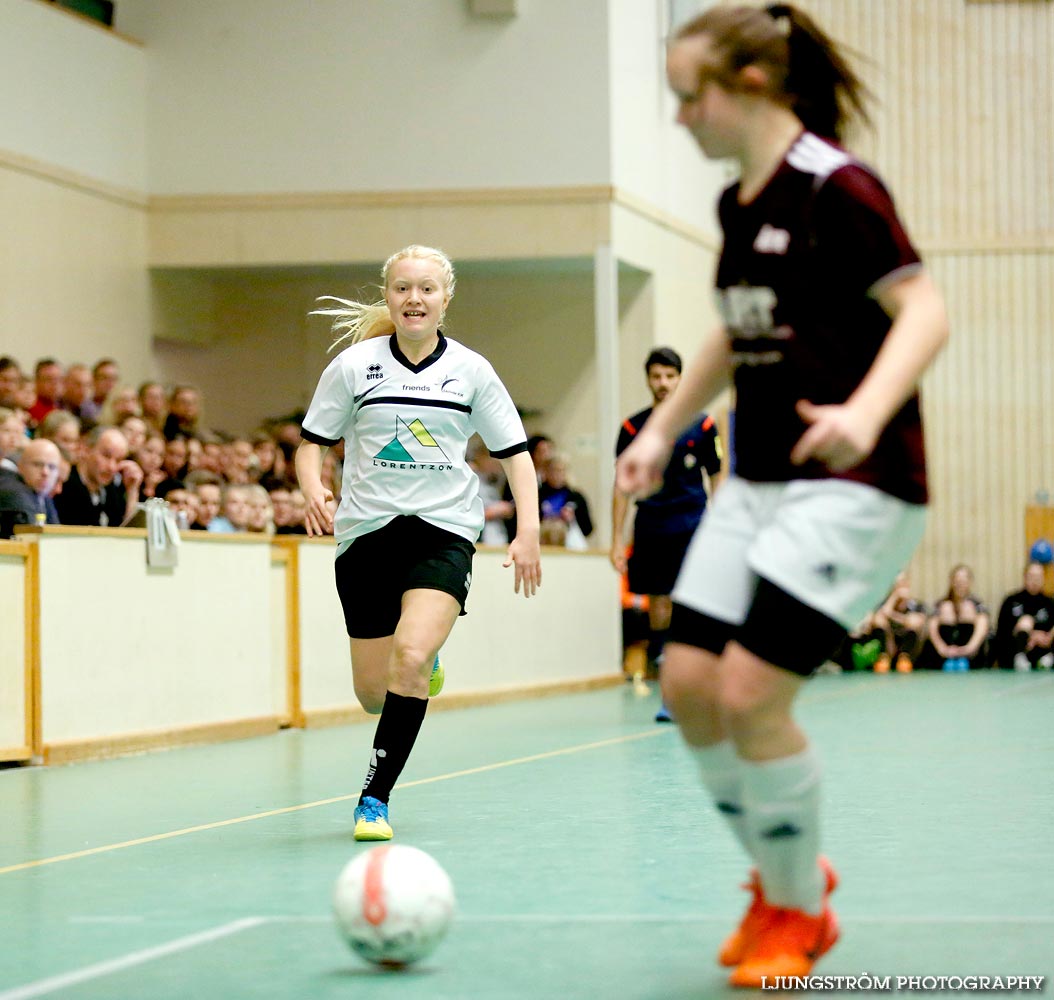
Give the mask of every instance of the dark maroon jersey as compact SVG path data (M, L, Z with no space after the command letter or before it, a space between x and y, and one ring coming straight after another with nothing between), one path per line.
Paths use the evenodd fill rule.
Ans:
M884 284L920 268L920 259L897 216L891 197L875 174L836 145L807 132L798 139L764 189L747 205L737 203L738 183L724 191L718 213L725 237L716 277L719 308L732 344L736 394L733 446L735 474L747 480L769 482L836 477L865 483L912 503L926 503L927 497L923 436L918 395L913 395L886 427L870 457L850 471L835 474L818 462L793 467L788 456L807 427L794 411L799 399L825 405L845 402L869 370L892 324L874 296Z

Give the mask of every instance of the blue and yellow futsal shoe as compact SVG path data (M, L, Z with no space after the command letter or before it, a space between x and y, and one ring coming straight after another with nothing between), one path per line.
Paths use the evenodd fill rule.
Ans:
M437 652L432 668L429 684L429 697L435 697L441 692L445 679L445 671Z
M373 797L365 796L355 809L354 814L355 823L354 836L355 841L386 841L392 839L393 831L388 821L388 805Z

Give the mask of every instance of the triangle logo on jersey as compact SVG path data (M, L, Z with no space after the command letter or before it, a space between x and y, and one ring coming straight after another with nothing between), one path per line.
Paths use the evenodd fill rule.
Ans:
M408 422L397 415L395 433L391 441L373 457L385 461L418 463L450 462L449 458L431 433L420 419L416 418Z

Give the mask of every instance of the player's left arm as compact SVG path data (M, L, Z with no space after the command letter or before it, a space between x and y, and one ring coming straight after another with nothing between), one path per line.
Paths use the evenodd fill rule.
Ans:
M818 405L804 399L796 409L808 428L791 453L791 461L800 465L814 457L836 473L852 468L870 454L888 423L914 393L919 379L948 339L948 321L942 296L926 272L896 212L892 197L877 176L859 164L834 172L820 187L811 209L819 253L838 259L842 279L858 287L861 293L876 301L893 321L880 348L858 387L843 404Z
M509 544L503 568L515 564L514 590L518 594L522 583L525 598L533 596L541 583L540 548L540 510L539 506L537 476L534 465L528 452L523 451L501 460L516 505L517 515L516 537Z

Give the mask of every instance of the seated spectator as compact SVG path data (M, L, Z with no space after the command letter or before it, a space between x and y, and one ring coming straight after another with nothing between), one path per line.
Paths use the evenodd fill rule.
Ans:
M202 454L199 467L220 477L224 476L226 460L225 442L221 436L216 434L207 432L200 438L202 445Z
M552 454L543 470L543 480L539 488L539 500L541 508L541 539L543 544L560 545L577 550L585 550L588 546L586 540L593 530L588 503L582 494L568 485L568 461L562 454Z
M21 417L13 410L6 408L0 408L0 468L12 473L17 473L17 456L27 441L25 424Z
M195 493L197 501L197 515L190 527L195 530L206 530L213 519L219 515L222 502L222 481L220 477L203 469L190 472L185 483Z
M134 456L145 442L148 431L148 425L140 416L128 415L117 425L125 436L129 446L130 453Z
M200 413L200 393L193 386L181 385L174 388L169 399L168 414L165 420L163 432L166 439L170 440L178 434L186 437L197 436Z
M102 423L115 426L119 426L128 416L140 416L140 409L136 392L134 388L125 386L113 391L103 408L99 419Z
M246 494L246 502L248 510L246 530L252 533L264 533L270 535L275 534L275 526L273 518L273 510L270 497L266 490L258 484L249 484Z
M53 442L41 439L27 442L21 450L18 462L18 472L0 472L0 537L12 537L14 524L58 524L59 517L51 495L60 474L60 451Z
M159 382L149 381L141 384L138 390L138 399L140 407L140 414L150 428L159 433L163 433L167 410L164 387Z
M249 513L248 500L248 492L250 484L230 484L225 489L222 502L222 513L210 520L207 531L215 533L244 532L248 530Z
M78 417L88 417L94 419L96 415L87 408L92 399L93 383L92 374L87 365L77 363L69 366L66 372L64 383L64 389L61 401L61 408Z
M81 458L71 471L69 479L55 499L55 503L61 523L72 525L116 527L125 525L137 511L143 473L139 466L127 457L127 443L122 433L114 427L99 426L90 433Z
M480 438L476 436L471 440L467 453L468 463L475 473L479 482L479 493L484 509L484 526L479 540L481 544L505 546L509 540L504 522L514 514L514 504L502 498L506 485L506 478L500 461L492 456Z
M155 498L157 488L166 477L163 467L166 445L165 439L160 434L150 433L134 456L135 461L141 468L143 475L143 480L141 488L141 495L146 498Z
M255 467L255 478L259 483L266 480L275 481L282 481L285 477L285 460L273 437L265 432L259 432L253 436L252 444L256 460Z
M1026 672L1035 668L1050 669L1054 666L1054 652L1051 647L1054 634L1054 599L1043 593L1044 569L1041 564L1033 562L1027 565L1024 574L1023 589L1007 596L1003 601L998 618L994 643L996 666Z
M117 362L110 358L102 358L97 361L92 369L93 387L91 400L81 415L97 422L111 423L116 426L125 413L110 411L111 420L106 419L107 414L104 409L119 381L120 371Z
M6 355L0 358L0 408L12 410L20 408L19 395L23 379L23 375L19 363L13 358Z
M306 529L301 518L300 524L296 524L296 513L293 506L292 493L288 487L282 485L271 488L268 492L271 500L275 530L275 534L306 534Z
M186 466L188 474L203 469L204 450L201 440L196 437L191 437L186 439L187 455L187 461Z
M38 428L35 436L53 441L62 450L75 461L79 459L82 427L80 418L71 413L64 410L55 410L46 416Z
M184 480L189 471L188 464L189 451L186 437L177 435L166 442L162 468L165 477L155 488L155 495L165 497L172 489L183 488Z
M237 437L226 444L224 448L224 455L223 474L228 482L243 484L256 482L257 460L252 444L247 438Z
M35 367L35 400L29 408L30 426L35 429L52 410L59 408L64 389L64 368L55 358L43 358L38 361Z
M872 616L871 627L876 637L880 639L882 650L872 667L876 673L888 673L892 663L898 672L905 673L911 672L925 639L928 614L925 604L911 596L910 578L906 571L898 575L891 593L883 604Z
M293 513L292 526L296 529L294 533L306 533L306 499L299 487L291 488L290 496ZM303 528L303 532L299 531Z
M198 518L198 500L195 493L184 486L170 489L164 497L170 506L176 517L177 524L181 530L190 530Z
M35 381L27 375L23 375L20 388L17 390L15 411L20 415L28 427L32 424L29 412L36 399Z
M961 672L984 665L990 620L987 609L980 599L971 594L973 574L967 565L958 565L951 571L948 592L937 604L935 611L929 622L929 640L943 669L950 672Z

